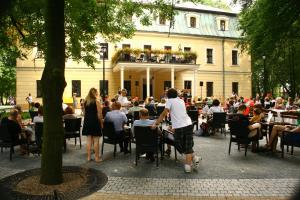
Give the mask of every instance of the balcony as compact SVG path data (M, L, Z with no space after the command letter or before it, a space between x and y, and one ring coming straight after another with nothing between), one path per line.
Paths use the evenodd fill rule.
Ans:
M116 64L120 62L137 63L149 63L156 64L154 63L165 64L189 64L194 65L196 64L197 54L194 52L183 52L179 51L161 50L146 50L136 49L126 48L124 49L120 49L113 55L112 60L112 65L115 66Z

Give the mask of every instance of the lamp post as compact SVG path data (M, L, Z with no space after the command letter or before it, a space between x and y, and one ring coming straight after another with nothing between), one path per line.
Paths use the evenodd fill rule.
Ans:
M264 72L263 81L263 85L264 93L268 92L267 91L267 81L266 66L266 56L264 55L262 56L263 62L263 74Z
M106 46L101 46L100 55L102 55L103 61L103 79L102 92L101 90L103 102L105 101L105 93L106 89L105 76L105 57L107 50Z

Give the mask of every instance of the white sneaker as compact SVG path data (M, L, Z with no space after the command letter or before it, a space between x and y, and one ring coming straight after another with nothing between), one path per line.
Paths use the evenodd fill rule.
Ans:
M185 172L187 173L191 173L192 169L191 165L185 164L184 167Z
M193 158L193 166L194 168L198 168L200 164L200 160L202 160L202 158L195 155Z

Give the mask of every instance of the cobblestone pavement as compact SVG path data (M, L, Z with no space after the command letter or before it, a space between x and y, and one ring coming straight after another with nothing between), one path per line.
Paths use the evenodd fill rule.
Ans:
M109 193L111 194L101 193L96 193L94 194L89 196L82 199L83 200L97 200L101 199L118 200L288 200L288 198L282 197L201 197L181 196L176 196L168 195L162 196L158 195L152 196L154 195L129 195L117 194Z
M160 161L160 165L157 169L155 164L141 158L137 167L134 165L135 155L135 147L134 143L132 154L124 155L118 152L116 158L113 158L113 145L105 145L104 150L104 161L100 163L92 162L86 162L85 141L85 137L82 137L83 141L83 145L82 149L74 145L74 140L68 141L67 152L63 154L63 166L71 165L94 168L100 170L109 176L109 180L106 186L96 193L86 199L153 199L206 199L213 200L218 199L222 200L227 199L246 199L244 200L260 199L264 200L269 199L287 199L293 195L297 190L297 185L300 181L300 149L295 147L294 155L287 154L283 160L279 154L263 153L256 154L249 152L245 158L243 151L239 152L236 145L232 146L231 156L227 154L229 138L218 134L213 137L195 137L195 152L203 158L197 171L189 174L184 173L183 168L184 156L178 155L178 160L174 161L174 151L171 157ZM11 163L9 160L9 152L7 148L3 153L0 153L0 179L13 174L26 170L40 167L40 157L35 155L25 156L20 156L17 148ZM266 141L260 141L262 146Z
M109 177L108 184L102 188L99 192L104 193L126 194L133 195L162 195L185 196L202 196L207 197L211 196L218 197L234 196L253 197L268 197L272 196L277 197L283 197L292 196L298 188L297 185L300 179L176 179L154 178L138 178L116 177Z

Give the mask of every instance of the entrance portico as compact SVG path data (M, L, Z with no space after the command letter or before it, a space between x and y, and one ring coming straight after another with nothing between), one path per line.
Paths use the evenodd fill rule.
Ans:
M154 63L145 63L141 62L137 63L124 62L120 62L113 68L113 72L117 72L120 71L120 84L121 88L124 88L124 81L125 73L138 74L134 77L136 90L137 92L137 87L139 87L139 93L136 93L136 96L143 97L148 97L152 94L157 98L159 98L158 93L159 91L163 92L162 85L163 83L165 88L167 84L169 80L172 83L168 87L180 89L184 89L183 87L179 87L179 85L183 86L185 84L175 84L176 74L183 72L188 72L193 75L188 79L192 81L191 88L191 94L193 98L196 96L197 76L200 65L198 64L176 64ZM141 88L146 89L146 91L142 91ZM146 85L146 87L143 87L144 82ZM129 75L131 80L132 75ZM180 80L183 82L185 80Z

